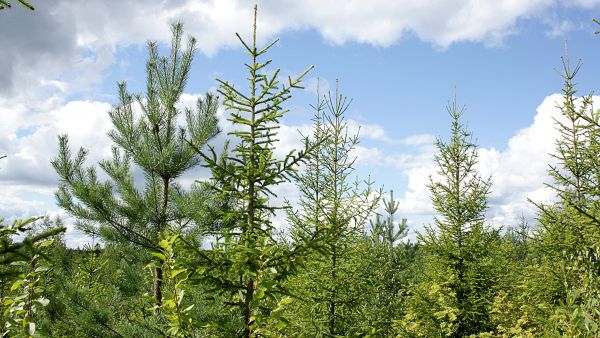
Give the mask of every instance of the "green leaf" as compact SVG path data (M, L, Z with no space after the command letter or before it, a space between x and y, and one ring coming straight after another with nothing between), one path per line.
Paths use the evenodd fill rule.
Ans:
M256 293L255 298L256 300L260 300L260 299L264 298L265 294L265 290L264 288L260 288Z
M47 240L39 244L39 247L42 248L46 247L51 245L54 241L53 239L48 239L50 240Z
M169 247L169 242L166 240L162 240L159 242L159 246L163 248L163 249L167 249L165 248Z
M10 291L14 291L15 290L21 286L23 282L23 280L17 280L17 281L13 283L10 289Z
M171 277L174 278L176 277L181 273L186 271L186 269L179 269L177 270L173 270L171 273Z
M150 253L154 256L158 258L162 261L166 261L166 258L164 254L156 252L152 252L154 253Z

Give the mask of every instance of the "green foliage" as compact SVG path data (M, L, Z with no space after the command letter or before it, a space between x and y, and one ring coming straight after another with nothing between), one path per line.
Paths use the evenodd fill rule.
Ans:
M572 68L567 55L563 60L563 100L558 106L562 114L555 122L560 135L556 143L555 157L559 165L550 167L549 172L554 182L550 185L556 192L558 199L554 204L536 204L539 209L539 219L540 227L535 236L536 249L543 255L536 261L537 267L533 272L539 275L523 283L536 293L528 292L530 299L538 308L545 309L536 318L539 326L543 327L546 334L563 335L578 337L597 337L600 318L596 305L600 297L600 284L596 276L600 265L598 251L600 240L598 233L600 226L600 173L598 156L600 136L600 128L598 121L600 114L592 109L592 95L577 98L573 80L580 68L580 63ZM533 283L543 283L544 287L539 287Z
M186 127L177 126L177 118L183 113L175 107L185 87L195 48L195 40L190 38L185 49L181 50L182 24L174 24L171 54L167 57L158 56L156 43L149 43L149 59L147 63L147 88L144 96L128 94L124 83L119 84L119 104L109 113L114 129L108 134L114 143L112 160L103 160L98 164L111 180L104 182L100 181L95 167L82 167L88 152L82 148L74 158L71 154L66 135L59 136L59 156L51 161L60 178L59 189L56 194L58 204L78 219L77 227L88 234L99 236L106 242L132 243L146 250L158 250L161 233L171 228L182 230L189 228L197 217L194 208L181 208L193 204L200 204L199 196L185 191L175 180L185 172L202 163L195 147L201 147L219 132L216 115L217 101L210 93L203 99L198 99L195 109L185 109ZM162 298L162 271L157 267L154 272L153 296L158 304ZM144 189L135 183L131 161L144 173ZM141 110L140 115L134 110L137 104ZM188 139L193 141L194 147L189 144Z
M11 8L12 6L10 2L6 0L0 0L0 10L6 9L7 8ZM34 10L34 8L28 1L22 0L18 0L18 3L22 6L30 10Z
M418 246L405 239L408 232L407 219L402 219L397 225L394 219L400 203L395 200L391 190L389 200L383 198L383 205L386 216L382 223L380 214L376 215L375 223L371 221L371 229L369 235L365 237L367 245L362 255L362 263L368 271L368 282L370 286L368 297L364 296L365 318L360 330L369 336L377 337L382 336L390 336L394 333L393 322L405 315L406 297L410 283L415 281L417 274L415 270L419 268Z
M92 337L154 337L158 328L162 327L162 323L146 309L154 304L143 296L152 282L144 272L144 266L148 259L148 254L131 245L117 245L111 244L104 247L87 245L82 249L69 249L63 246L56 246L53 257L54 267L47 296L51 301L40 329L45 336Z
M35 222L42 218L38 217L22 221L15 221L10 225L2 225L0 229L0 291L1 295L0 306L3 317L1 330L2 336L33 336L36 332L36 325L38 309L47 305L49 301L42 295L45 288L41 281L49 269L49 263L47 259L47 250L54 240L51 238L63 232L65 228L60 225L47 230L40 231L36 233L33 229ZM20 242L14 242L12 236L25 233L25 238Z
M0 273L0 279L14 273L5 268L13 263L24 261L30 261L34 255L41 253L39 244L63 232L67 229L61 225L54 228L35 234L28 235L20 242L13 242L13 236L29 232L36 221L40 220L42 217L34 217L23 221L17 220L10 224L2 224L0 227L0 264L3 269ZM0 218L0 223L5 220Z
M163 300L161 304L153 306L150 310L157 311L167 319L167 328L163 333L163 337L193 337L198 325L191 316L191 311L195 304L187 305L184 301L185 295L189 287L188 282L189 273L175 257L175 247L179 238L178 234L165 234L159 244L161 250L157 252L153 252L152 255L158 258L159 262L154 262L148 265L149 269L159 267L163 270L163 281L165 288L163 296Z
M310 68L294 78L289 77L286 85L278 82L279 69L269 74L266 67L272 62L259 60L276 43L274 42L259 50L256 44L256 8L255 11L252 43L248 44L237 34L251 61L245 65L248 71L249 92L245 93L229 82L218 80L220 84L219 92L223 97L223 103L230 113L229 119L234 129L229 133L235 144L231 152L218 157L213 148L204 158L213 175L213 187L221 198L232 201L231 207L221 211L222 227L211 233L216 238L210 250L195 249L198 254L196 276L214 287L214 291L224 296L228 310L240 317L243 323L236 335L247 337L258 335L269 323L270 314L283 302L281 281L286 279L294 268L294 250L280 244L275 237L276 231L271 219L280 206L273 205L269 197L275 196L273 190L277 185L288 180L295 175L297 166L307 158L310 149L304 149L298 152L294 150L282 159L275 158L274 151L280 120L287 111L282 105L290 98L292 89L301 88L299 84ZM189 143L195 147L200 154L200 145L193 138Z
M19 275L17 280L10 286L11 295L2 298L2 305L5 309L3 314L6 319L5 326L6 330L5 333L9 336L23 336L27 337L34 336L36 332L36 324L35 319L39 306L44 307L48 305L49 301L47 298L43 297L44 287L41 280L50 268L39 254L34 254L28 262L21 261L13 262L12 265L24 267L26 272ZM47 247L53 243L52 239L33 245L37 249L41 249Z
M484 214L487 207L487 198L492 180L481 178L475 167L477 163L477 147L471 140L471 133L465 130L464 126L459 120L464 110L453 101L447 108L452 120L451 136L448 142L437 139L438 153L435 157L438 168L439 180L430 179L430 189L434 208L442 217L435 217L435 227L427 226L419 238L426 253L424 270L420 283L412 288L406 316L399 323L400 332L408 336L440 336L463 337L484 332L490 330L490 312L500 273L495 254L498 250L499 240L498 231L488 230L484 223Z
M374 222L371 221L371 237L374 241L374 245L382 245L388 247L393 247L396 242L406 236L408 232L407 220L404 219L398 224L397 231L394 222L394 216L397 211L400 202L394 200L393 191L390 191L390 200L383 200L384 210L387 214L387 219L382 222L378 213Z
M342 335L358 330L359 319L363 317L361 302L368 284L366 266L362 266L361 258L365 250L362 234L364 224L378 203L380 193L373 191L371 181L364 182L364 190L359 180L350 182L354 161L351 157L351 152L358 143L358 135L349 135L344 115L349 106L350 102L336 90L334 97L330 93L322 98L318 95L313 122L313 138L306 141L315 150L304 171L299 177L297 183L302 195L300 202L300 210L287 213L292 226L292 236L298 241L318 239L318 244L307 258L300 273L289 284L298 300L290 309L296 319L290 329L292 333L299 330L310 336L331 336Z

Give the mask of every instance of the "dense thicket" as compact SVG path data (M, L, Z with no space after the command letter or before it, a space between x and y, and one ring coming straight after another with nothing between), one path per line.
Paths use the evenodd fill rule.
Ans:
M112 123L113 157L94 166L84 166L87 149L71 154L67 135L59 135L59 155L51 163L61 179L55 198L77 228L91 236L92 244L76 249L66 247L61 220L35 218L0 226L0 335L4 337L556 337L600 337L600 111L594 110L592 94L577 98L574 79L581 66L564 59L563 94L556 123L559 135L553 155L557 163L549 169L556 198L553 203L539 204L536 223L494 224L484 218L494 177L482 177L477 170L478 149L464 123L463 109L454 101L449 104L450 139L437 138L436 171L428 186L437 217L411 240L407 238L409 222L398 214L399 206L393 195L374 188L374 181L354 175L354 155L360 136L352 133L344 117L351 101L338 92L317 94L312 132L303 139L302 146L281 158L276 156L278 132L288 101L310 69L281 83L279 73L265 57L275 42L259 49L255 14L252 40L239 39L249 59L245 64L247 83L240 85L218 79L220 98L210 93L198 100L195 107L179 109L178 102L187 80L196 46L193 38L183 47L181 23L174 25L170 55L160 57L156 44L150 42L145 94L129 94L124 83L119 85L119 101L109 113ZM217 112L221 103L231 127L223 149L212 143L219 130ZM285 203L276 197L279 185L292 182L301 194L298 203ZM207 167L212 177L183 187L181 175L195 176L200 165ZM283 228L276 226L275 219L286 219Z

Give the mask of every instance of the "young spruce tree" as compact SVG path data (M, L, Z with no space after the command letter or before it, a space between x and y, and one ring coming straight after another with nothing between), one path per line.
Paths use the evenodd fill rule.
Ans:
M543 332L571 336L592 337L600 334L600 313L597 309L600 302L600 279L597 272L600 268L600 194L600 122L600 112L594 110L592 104L592 94L577 99L574 79L582 64L571 67L568 55L563 59L563 69L562 76L564 80L562 103L558 104L561 114L556 120L556 127L559 132L559 137L556 141L556 152L552 154L559 164L550 168L549 173L554 182L548 186L555 190L558 200L552 204L535 204L539 209L539 229L536 233L535 245L542 254L539 260L535 274L526 282L530 303L538 304L537 309L537 324Z
M350 135L344 115L350 104L347 98L341 95L336 87L335 96L327 95L324 100L319 96L315 110L313 129L313 139L307 141L316 148L297 184L301 193L300 210L288 213L293 235L298 242L311 238L319 238L319 245L308 257L301 271L290 283L294 293L300 300L290 310L294 312L295 319L292 331L302 330L304 335L317 337L342 335L359 330L364 308L360 306L367 289L366 270L361 264L361 251L363 242L364 224L378 203L381 192L372 191L372 181L366 181L364 189L358 181L351 181L354 160L351 153L359 142L358 134Z
M220 80L219 92L223 97L223 102L230 114L229 120L234 128L229 134L233 139L234 146L229 153L219 157L211 147L211 154L204 156L213 176L213 187L222 197L232 201L233 205L222 211L222 227L212 234L216 237L211 250L196 249L198 260L196 268L197 275L214 287L214 291L225 297L225 305L239 322L239 331L231 334L247 337L274 334L285 325L285 319L280 318L282 313L281 308L288 300L284 296L283 283L295 268L294 251L276 239L277 230L272 222L272 218L281 206L274 205L270 198L275 196L273 188L294 176L298 165L306 159L310 149L303 149L298 152L292 151L282 159L276 157L274 153L280 120L288 110L283 108L283 103L290 99L292 89L301 88L299 84L310 68L283 84L278 81L280 70L269 71L270 60L262 61L261 57L275 44L277 40L260 49L257 47L256 10L255 6L252 42L248 43L236 34L250 58L246 66L248 73L248 91L243 91L230 82ZM217 331L221 324L215 324Z
M114 143L112 160L103 160L98 164L110 178L106 183L99 180L95 167L83 167L87 152L83 148L73 157L70 150L67 135L59 135L59 156L51 162L61 180L56 196L58 204L78 219L78 228L89 234L100 235L104 241L129 243L149 251L162 251L159 243L162 233L172 228L180 230L187 224L193 224L194 215L183 212L180 206L189 204L189 194L175 180L185 172L201 163L201 157L187 141L191 139L197 148L202 146L218 133L216 112L217 106L216 98L209 94L203 99L199 99L196 108L185 110L186 126L178 127L178 117L183 113L176 106L186 84L196 44L195 38L190 38L182 51L182 23L173 25L172 53L167 57L159 56L156 43L149 43L149 59L147 63L147 82L145 95L133 95L128 92L124 83L119 84L119 102L109 114L115 128L108 134ZM158 266L153 269L153 295L156 303L160 304L162 299L162 268ZM144 180L141 189L134 179L132 162L143 172ZM134 110L137 103L141 109L140 115ZM203 203L197 200L193 203Z
M438 138L436 143L438 151L434 159L438 165L439 180L430 179L429 187L434 208L441 215L435 218L435 226L425 226L425 232L418 235L426 254L424 271L421 282L413 288L406 315L399 325L401 334L408 336L437 337L463 337L491 330L489 317L497 279L497 267L493 255L496 249L499 237L497 231L489 230L484 224L484 214L487 208L487 198L492 180L482 178L476 169L477 159L477 147L471 140L472 136L459 120L464 110L454 101L447 108L452 119L451 136L447 143Z

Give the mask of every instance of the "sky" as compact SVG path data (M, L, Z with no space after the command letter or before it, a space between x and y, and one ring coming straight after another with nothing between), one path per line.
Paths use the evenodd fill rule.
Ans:
M279 41L267 56L274 61L268 72L280 67L282 76L298 74L311 65L315 67L304 80L305 89L296 91L287 105L290 111L283 120L278 155L299 145L300 133L309 133L318 82L321 93L336 89L353 101L346 115L350 132L359 132L361 142L352 154L356 156L355 173L359 178L371 177L379 188L393 190L399 205L398 217L407 218L412 236L435 216L427 187L430 175L435 174L435 138L448 139L450 120L445 107L453 97L467 108L462 118L479 146L479 172L493 180L486 220L493 227L516 225L522 215L534 225L537 209L528 201L545 202L552 200L553 192L543 184L552 182L547 174L556 135L553 119L558 117L562 80L560 73L566 44L571 63L583 62L576 80L580 96L598 90L600 38L592 18L600 16L600 0L420 0L329 0L258 0L258 40L263 45L278 37ZM126 81L131 92L144 91L147 40L157 41L162 52L169 51L171 23L183 21L185 33L198 39L198 48L180 107L193 104L198 97L217 89L217 78L243 85L246 57L234 33L250 38L253 2L237 0L203 0L145 1L60 0L34 2L35 12L17 6L0 11L0 154L8 157L0 161L0 217L9 220L41 215L64 217L68 225L67 242L74 247L88 241L72 227L73 220L56 206L53 195L59 181L49 162L57 153L57 134L68 133L73 148L90 148L87 165L109 157L111 144L106 134L112 128L107 113L117 101L117 82ZM194 169L180 179L184 185L209 177L206 169ZM299 196L292 184L281 186L278 192L293 202ZM221 125L227 132L226 111L220 111ZM226 137L223 133L213 142L222 143Z

